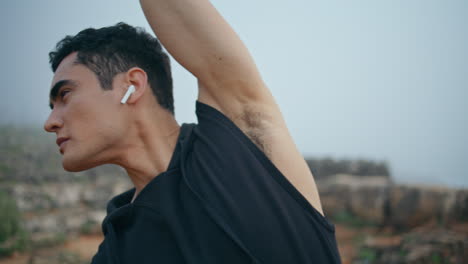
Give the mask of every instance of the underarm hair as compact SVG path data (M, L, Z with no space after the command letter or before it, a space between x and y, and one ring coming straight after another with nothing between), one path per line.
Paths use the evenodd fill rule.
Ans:
M264 152L265 155L270 158L271 149L268 143L267 144L268 130L269 126L268 125L269 116L253 108L246 107L242 114L235 118L240 121L242 125L242 130L257 147Z

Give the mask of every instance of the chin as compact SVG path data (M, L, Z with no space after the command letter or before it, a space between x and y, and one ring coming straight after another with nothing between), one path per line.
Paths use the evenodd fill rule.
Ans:
M98 166L101 164L93 164L89 162L82 159L78 159L70 157L63 156L62 163L63 169L69 172L79 172L93 168Z

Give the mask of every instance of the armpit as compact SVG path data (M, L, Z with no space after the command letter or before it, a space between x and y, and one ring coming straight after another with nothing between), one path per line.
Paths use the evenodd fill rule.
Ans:
M262 112L257 109L253 107L245 107L244 111L239 115L233 118L233 120L236 124L246 135L259 149L263 151L265 155L269 158L271 158L271 147L269 139L269 130L272 129L271 116Z

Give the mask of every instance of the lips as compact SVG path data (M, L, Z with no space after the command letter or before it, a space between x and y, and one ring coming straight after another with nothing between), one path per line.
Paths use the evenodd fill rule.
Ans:
M57 138L56 142L59 147L60 147L61 144L66 141L70 139L68 138L62 137L58 137L60 138Z

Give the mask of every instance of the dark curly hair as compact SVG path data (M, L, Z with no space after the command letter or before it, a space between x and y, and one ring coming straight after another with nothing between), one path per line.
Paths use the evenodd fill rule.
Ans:
M113 78L117 74L128 70L133 67L139 67L147 73L150 86L159 104L164 108L174 114L173 89L170 62L168 55L162 49L161 45L157 39L149 34L143 29L138 27L134 27L122 22L112 26L98 29L90 28L84 29L75 36L67 36L57 43L55 50L50 52L49 56L51 67L54 73L61 62L65 57L74 52L77 52L77 63L84 65L96 74L101 86L104 90L108 90L112 89Z

